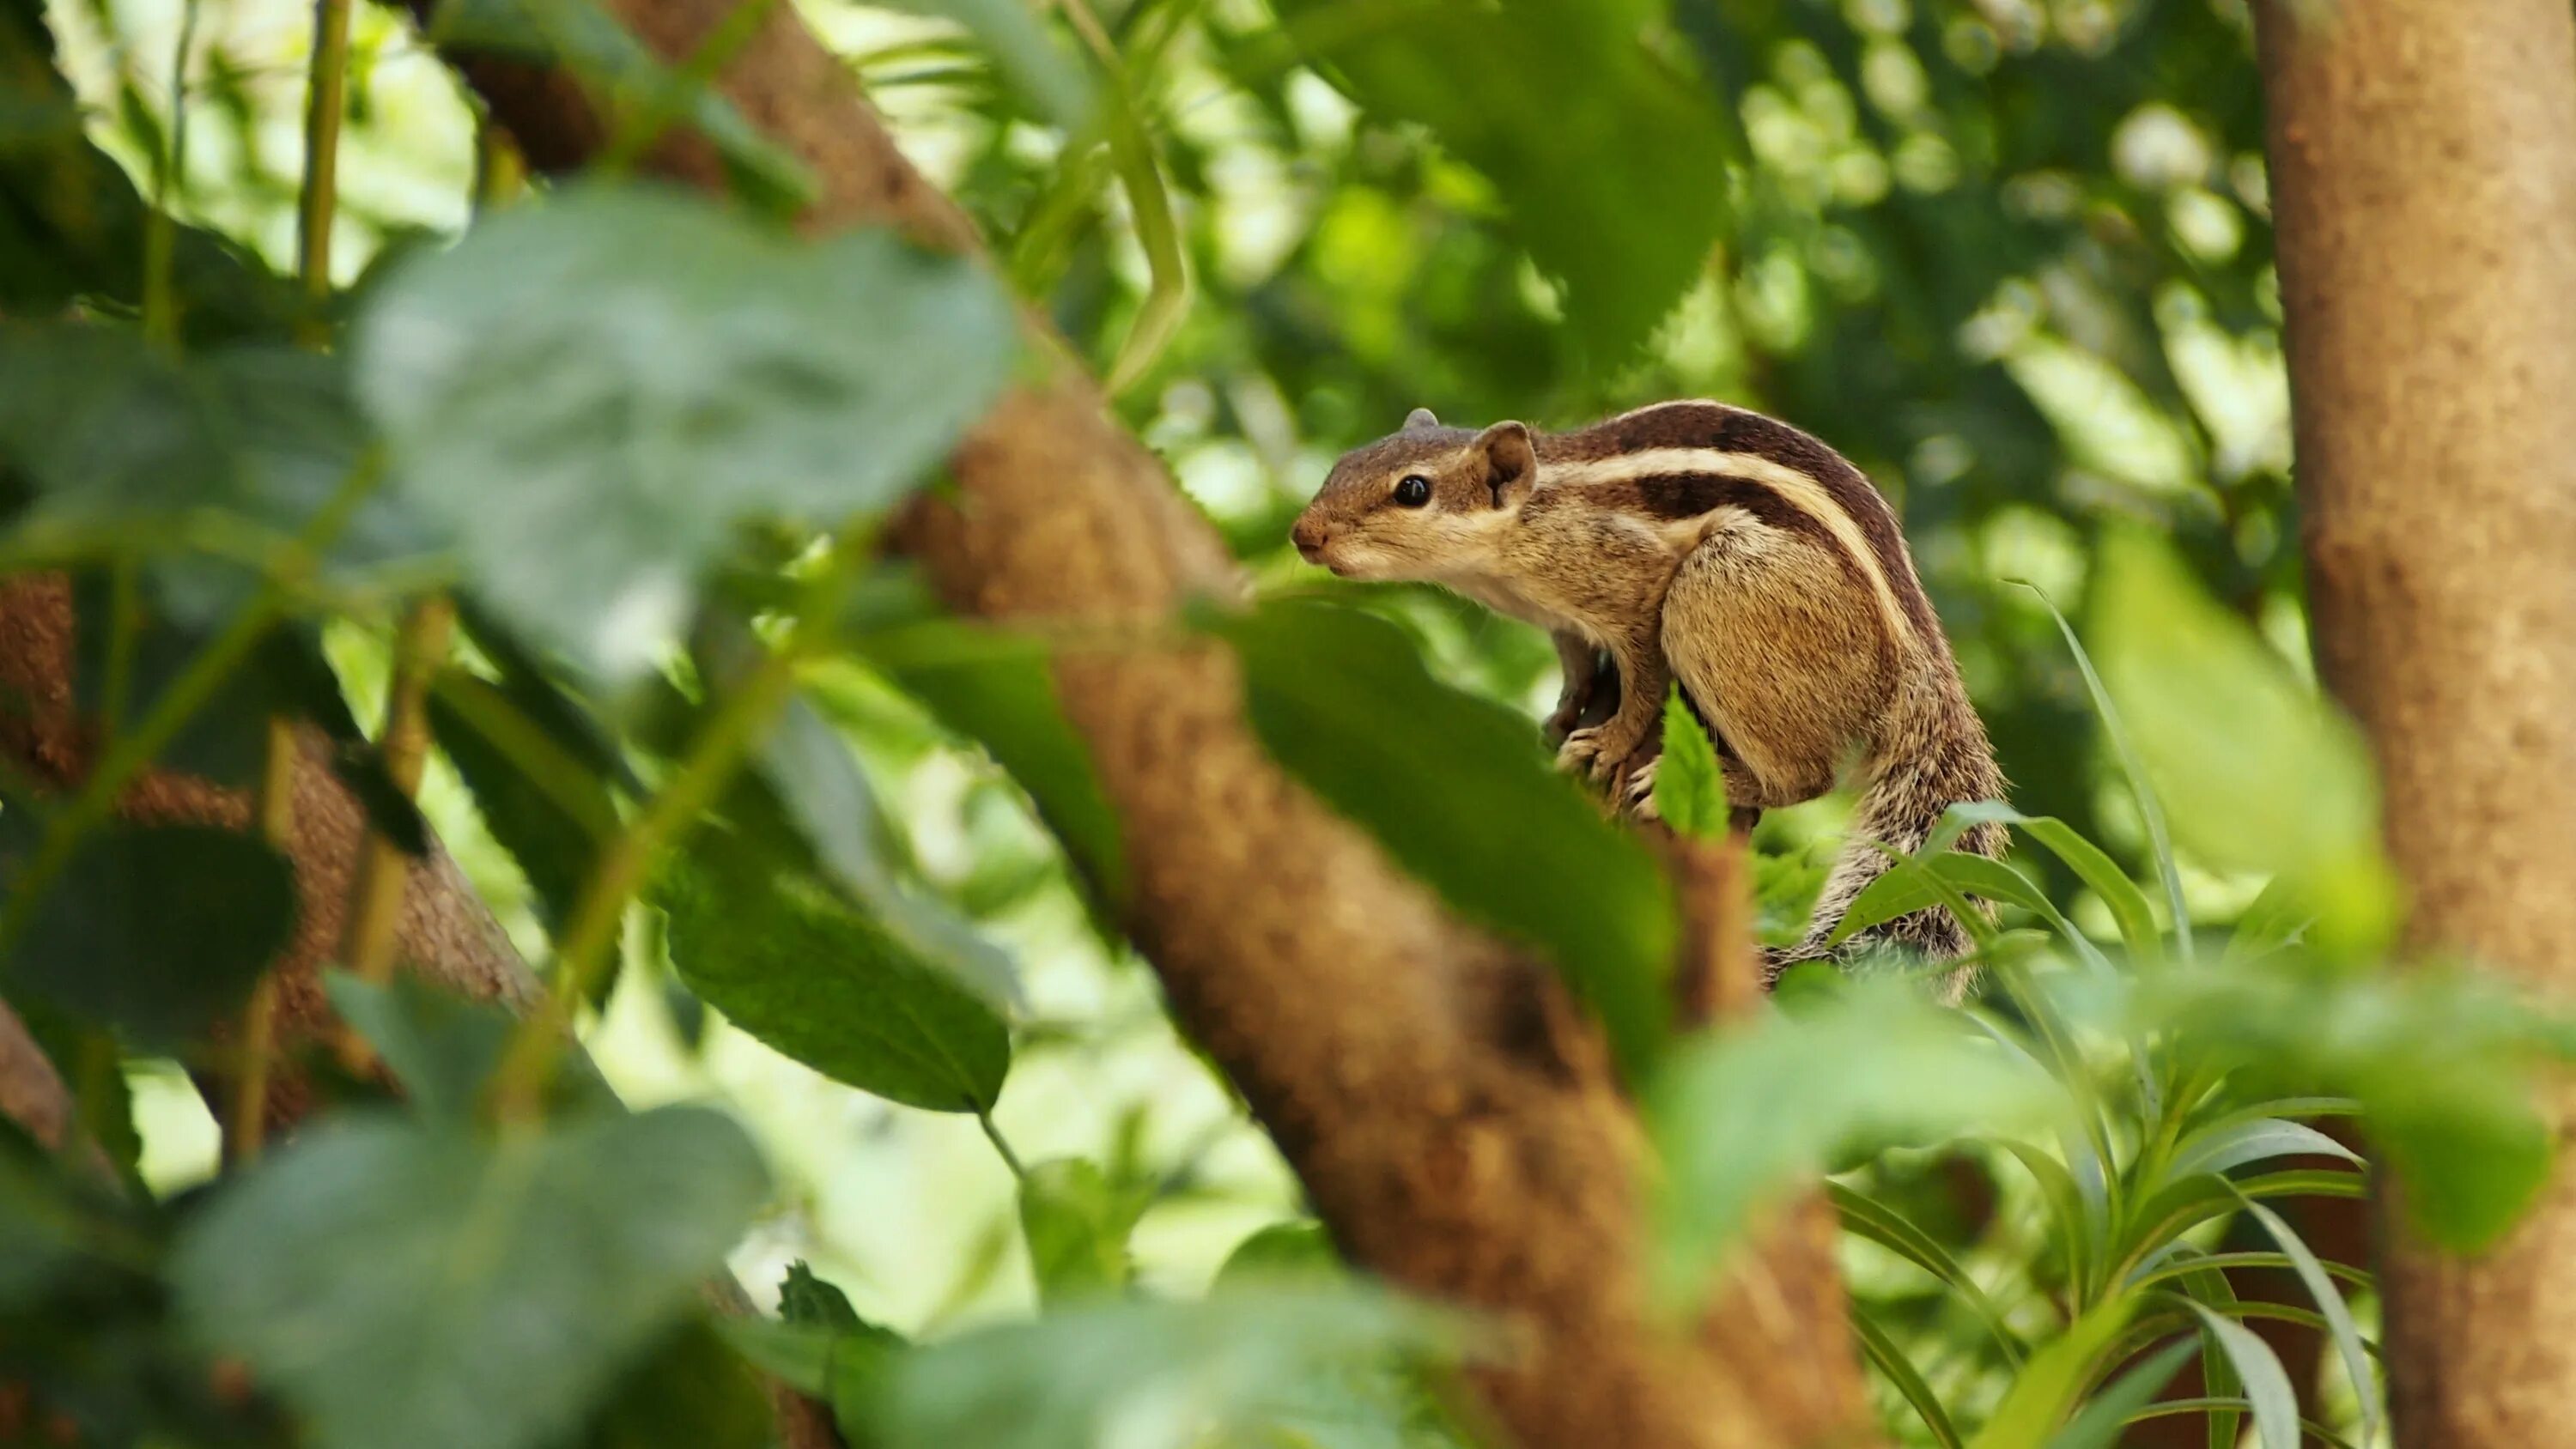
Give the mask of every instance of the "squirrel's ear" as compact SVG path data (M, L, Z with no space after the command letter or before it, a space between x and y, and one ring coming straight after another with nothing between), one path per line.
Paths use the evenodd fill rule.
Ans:
M1414 431L1439 427L1439 421L1429 408L1417 407L1407 415L1404 424L1404 431Z
M1492 425L1479 434L1471 450L1484 461L1486 479L1495 508L1505 507L1524 498L1536 480L1537 466L1534 443L1527 425L1517 421L1504 421Z

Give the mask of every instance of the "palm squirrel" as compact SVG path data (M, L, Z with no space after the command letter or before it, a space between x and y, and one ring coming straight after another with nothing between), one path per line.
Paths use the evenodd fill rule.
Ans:
M1399 432L1344 455L1291 531L1300 555L1348 579L1430 581L1550 632L1564 667L1564 687L1550 725L1562 766L1614 782L1629 811L1649 814L1658 722L1671 682L1710 732L1738 818L1817 798L1856 760L1861 789L1850 832L1799 944L1767 952L1769 972L1880 941L1938 960L1964 955L1971 943L1959 922L1937 905L1885 923L1830 951L1825 944L1855 896L1889 866L1884 845L1911 852L1953 803L2000 798L2005 784L1890 507L1860 471L1818 439L1775 419L1715 402L1680 401L1645 407L1578 430L1547 434L1510 420L1477 431L1445 426L1417 408ZM1956 848L1994 858L2006 845L2001 825L1971 827ZM1618 695L1606 720L1582 725L1606 686Z

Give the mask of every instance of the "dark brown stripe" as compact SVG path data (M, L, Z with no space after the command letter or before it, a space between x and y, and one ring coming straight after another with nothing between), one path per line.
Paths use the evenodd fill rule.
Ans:
M1925 639L1938 637L1938 623L1912 566L1899 523L1883 496L1858 469L1820 440L1788 424L1754 412L1715 403L1678 403L1659 406L1547 439L1541 457L1548 462L1596 461L1660 448L1711 449L1760 457L1814 478L1859 527L1900 607Z

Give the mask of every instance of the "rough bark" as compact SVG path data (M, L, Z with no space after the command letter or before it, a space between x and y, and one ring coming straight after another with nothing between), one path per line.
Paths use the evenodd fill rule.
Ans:
M1235 661L1215 646L1070 659L1057 671L1060 695L1117 810L1133 889L1122 920L1160 974L1177 1015L1242 1090L1353 1259L1410 1289L1491 1311L1515 1331L1516 1353L1480 1377L1490 1407L1529 1446L1763 1446L1866 1441L1868 1416L1833 1271L1831 1224L1803 1208L1739 1284L1756 1311L1715 1314L1707 1334L1676 1336L1650 1320L1639 1269L1643 1150L1596 1035L1579 1026L1544 968L1452 918L1363 833L1322 806L1271 762L1245 725ZM991 619L1161 620L1188 598L1237 590L1231 558L1147 451L1113 422L1093 385L1061 363L1046 383L1016 388L971 432L951 462L961 501L921 509L900 532L954 606ZM881 222L960 250L979 246L968 219L906 162L841 65L781 6L717 80L732 104L803 158L821 185L809 227ZM467 63L464 68L536 168L570 168L595 151L603 131L573 85L520 67ZM607 8L665 58L689 55L732 7L731 0L611 0ZM660 174L719 189L723 173L700 140L673 136L651 158Z
M2257 5L2316 654L2326 683L2360 720L2379 758L2388 842L2412 897L2407 943L2420 954L2456 953L2562 1003L2576 992L2576 571L2576 185L2576 16L2562 0L2337 0L2330 6ZM2392 1402L2400 1444L2480 1449L2562 1442L2576 1417L2576 1173L2565 1160L2539 1207L2500 1247L2467 1262L2429 1252L2382 1208ZM2563 1137L2576 1099L2562 1089L2552 1100Z

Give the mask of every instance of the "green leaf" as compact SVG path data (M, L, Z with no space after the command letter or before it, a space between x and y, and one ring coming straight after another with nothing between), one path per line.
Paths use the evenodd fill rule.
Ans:
M1115 1294L1126 1286L1132 1273L1126 1242L1148 1202L1144 1195L1112 1184L1096 1164L1084 1159L1060 1159L1030 1165L1020 1187L1018 1210L1040 1299L1051 1308L1082 1299Z
M1708 840L1722 839L1728 829L1729 811L1723 778L1712 741L1676 686L1665 701L1662 729L1662 747L1652 789L1657 814L1675 831L1687 837Z
M2300 1442L2296 1395L2276 1355L2266 1343L2242 1325L2187 1297L2181 1300L2200 1320L2209 1336L2220 1346L2241 1382L2252 1407L2260 1449L2298 1449Z
M2163 546L2125 530L2105 538L2096 590L2095 625L2105 682L2129 725L2147 772L2170 810L2176 839L2197 857L2221 868L2279 873L2300 881L2320 910L2320 930L2346 948L2376 946L2393 929L2395 882L2378 848L2377 782L2357 732L2297 680L2246 624L2211 601Z
M864 1324L847 1298L838 1287L814 1274L808 1264L801 1259L790 1263L784 1274L779 1291L778 1306L781 1319L787 1323L839 1330L858 1331Z
M1116 1442L1123 1449L1187 1449L1212 1442L1257 1443L1296 1416L1300 1387L1381 1362L1390 1354L1434 1352L1456 1336L1426 1312L1352 1290L1299 1292L1275 1288L1222 1294L1196 1303L1100 1303L1051 1314L1037 1322L968 1333L907 1356L897 1365L880 1422L887 1449L1054 1449L1066 1445Z
M643 1357L634 1362L601 1398L602 1406L581 1441L581 1449L769 1449L776 1441L773 1408L761 1382L703 1314L692 1314Z
M500 687L453 669L438 676L426 710L434 737L456 768L492 836L519 866L536 898L537 914L550 933L559 932L575 911L607 845L623 827L607 783L516 706Z
M435 987L416 974L404 973L380 985L337 970L323 972L323 985L334 1011L364 1038L401 1085L410 1104L425 1116L460 1123L471 1121L483 1104L483 1088L516 1029L517 1019L499 1005ZM572 1053L550 1084L550 1106L560 1110L617 1111L620 1100L586 1055Z
M995 282L967 262L918 254L887 232L860 232L808 246L672 192L586 188L477 225L456 249L415 260L388 279L358 324L353 351L361 395L393 446L396 485L420 514L451 533L480 596L527 631L609 678L630 678L656 658L688 614L702 574L748 518L780 515L824 526L894 503L919 482L1001 391L1018 351L1017 317Z
M157 607L179 624L202 627L222 620L246 602L264 567L282 567L290 543L369 463L372 434L350 398L344 365L328 355L283 347L243 346L209 350L180 363L123 326L0 324L0 455L22 466L39 490L19 540L26 546L74 548L144 561ZM337 589L381 590L431 575L431 538L420 520L380 488L362 498L317 558L319 580Z
M1623 361L1701 275L1719 235L1728 191L1724 151L1731 120L1708 87L1673 69L1646 44L1654 7L1575 0L1530 0L1499 8L1452 0L1407 5L1374 25L1354 26L1327 0L1288 0L1279 11L1287 31L1363 109L1380 118L1421 125L1495 185L1511 232L1542 270L1564 283L1565 316L1599 364Z
M718 1329L750 1363L801 1393L830 1407L847 1442L855 1449L870 1449L875 1443L872 1430L884 1385L908 1345L898 1333L863 1321L854 1328L730 1318L719 1323Z
M297 909L292 868L280 854L252 836L212 826L119 823L92 832L36 905L5 969L13 990L25 989L80 1015L121 1028L143 1043L166 1049L188 1044L246 1001L255 982L289 942ZM39 834L24 809L0 812L0 873L15 885Z
M1993 1335L2008 1364L2019 1365L2023 1355L2000 1310L1969 1274L1941 1244L1893 1208L1843 1184L1829 1181L1824 1186L1827 1197L1835 1206L1846 1230L1865 1237L1930 1273L1957 1294Z
M2069 1326L2066 1332L2035 1353L2017 1375L2004 1400L1971 1443L1973 1449L2044 1449L2081 1398L2096 1358L2122 1333L2137 1308L2135 1295L2122 1295L2098 1304Z
M940 1111L988 1111L996 1101L1011 1059L1007 1026L992 1005L950 973L922 959L818 881L712 827L688 857L673 866L657 896L669 918L668 949L673 967L694 992L752 1036L836 1080L906 1105Z
M2222 1129L2191 1135L2178 1149L2166 1175L2173 1180L2199 1173L2221 1174L2248 1163L2284 1156L2331 1156L2361 1166L2362 1158L2338 1141L2304 1124L2273 1118L2260 1118L2232 1123Z
M1352 610L1291 600L1217 623L1242 657L1252 724L1271 753L1337 810L1370 830L1398 861L1470 918L1543 948L1602 1022L1630 1079L1643 1079L1671 1019L1667 984L1677 940L1670 887L1648 848L1547 767L1528 723L1498 706L1435 683L1400 630L1380 619Z
M2196 1352L2196 1344L2188 1340L2173 1344L2134 1367L2090 1402L2048 1445L2048 1449L2117 1449L2118 1439L2133 1415L2158 1396L2182 1364Z
M1264 1281L1337 1282L1347 1280L1347 1270L1322 1223L1311 1220L1294 1220L1266 1225L1240 1242L1221 1266L1215 1281L1221 1287L1239 1287Z
M1090 115L1096 100L1092 80L1081 62L1031 7L1008 0L893 0L894 8L953 21L972 32L991 54L995 65L1026 96L1043 119L1066 132L1080 131Z
M2379 1395L2370 1354L2343 1296L2332 1281L2323 1263L2287 1221L2266 1205L2244 1197L2241 1204L2283 1250L2323 1315L2356 1397L2362 1418L2360 1440L2366 1444L2376 1440Z
M1857 1338L1870 1362L1875 1365L1919 1416L1935 1443L1945 1449L1960 1449L1964 1442L1932 1389L1905 1355L1867 1313L1855 1310L1849 1315Z
M2061 820L2051 817L2031 817L1996 802L1974 802L1953 807L1945 816L1945 821L1975 822L1994 821L2018 827L2059 857L2108 907L2131 954L2137 963L2150 964L2163 958L2162 935L2145 895L2109 855ZM2187 922L2177 922L2177 929L2187 929Z
M1100 781L1088 746L1063 712L1045 643L948 621L935 621L864 640L861 652L949 728L982 744L1030 795L1040 815L1092 889L1113 909L1124 907L1130 889L1119 822Z
M1695 1303L1723 1256L1760 1204L1853 1148L1937 1143L1979 1126L2044 1121L2065 1107L2062 1090L2022 1059L1995 1050L1958 1013L1934 1007L1902 981L1864 981L1837 1002L1800 1017L1768 1016L1678 1050L1645 1098L1646 1119L1666 1170L1658 1184L1655 1282L1681 1304Z
M674 1107L634 1116L603 1116L486 1139L454 1127L429 1128L378 1115L347 1115L313 1127L214 1198L184 1229L171 1270L181 1309L207 1349L242 1355L258 1380L298 1408L320 1444L435 1449L464 1444L510 1449L560 1442L622 1368L686 1311L699 1280L716 1270L768 1191L758 1154L732 1119L706 1109Z

